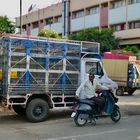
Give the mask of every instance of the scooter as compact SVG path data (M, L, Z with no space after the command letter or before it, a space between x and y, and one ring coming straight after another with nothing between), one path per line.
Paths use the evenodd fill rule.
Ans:
M76 102L74 109L74 111L71 115L71 116L74 120L75 124L78 126L84 126L87 122L94 123L92 124L96 125L96 119L103 117L110 117L113 122L118 122L121 118L121 114L119 108L119 107L116 103L118 100L116 102L110 93L108 92L107 92L103 94L103 96L105 100L104 108L103 112L99 112L99 108L97 104L94 100L84 99L77 99Z

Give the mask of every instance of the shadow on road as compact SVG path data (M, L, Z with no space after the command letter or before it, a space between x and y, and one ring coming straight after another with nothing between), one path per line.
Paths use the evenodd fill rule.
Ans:
M140 115L140 105L122 105L121 104L120 109L122 113L122 115Z
M26 118L26 116L21 116L17 114L12 111L7 111L5 112L0 112L0 124L6 124L4 123L13 124L19 124L24 122L25 123L30 123ZM70 118L72 112L67 110L60 111L56 110L58 111L51 111L50 110L49 115L46 121L50 121L64 119Z

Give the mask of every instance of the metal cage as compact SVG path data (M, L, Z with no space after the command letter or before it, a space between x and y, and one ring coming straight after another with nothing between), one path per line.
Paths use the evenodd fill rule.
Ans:
M80 75L81 53L93 53L94 50L97 55L99 52L99 43L80 42L65 40L60 40L40 38L31 38L11 35L2 37L1 46L1 53L0 57L1 61L1 67L2 85L2 94L7 97L7 104L26 104L27 98L29 94L49 94L52 100L54 107L66 107L72 105L76 90L79 84ZM19 97L23 98L20 100L15 100L21 98Z

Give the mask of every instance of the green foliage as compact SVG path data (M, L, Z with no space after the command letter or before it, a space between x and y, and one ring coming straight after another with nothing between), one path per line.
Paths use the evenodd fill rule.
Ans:
M15 27L12 22L12 21L9 20L7 16L0 16L0 34L5 33L15 33Z
M53 38L60 38L59 34L55 31L53 30L46 29L42 29L39 33L38 36L42 37Z
M113 31L109 29L102 29L100 32L98 29L94 29L90 28L91 29L87 29L80 31L82 32L77 33L77 35L71 36L68 38L74 40L86 41L99 42L101 47L101 51L102 53L108 51L113 50L111 49L116 49L119 45L119 39L117 38L115 38L114 34L113 36Z
M127 46L127 47L123 49L127 52L131 52L135 54L136 54L140 51L139 50L137 46Z

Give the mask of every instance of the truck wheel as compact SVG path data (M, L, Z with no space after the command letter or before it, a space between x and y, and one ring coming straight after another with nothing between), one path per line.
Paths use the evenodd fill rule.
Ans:
M18 114L22 116L25 115L25 108L24 108L20 105L14 105L12 106L14 111Z
M119 96L123 96L124 95L124 91L122 87L121 89L120 86L116 91L116 95Z
M132 95L135 91L135 89L129 89L128 92L129 95Z
M41 122L46 120L48 115L49 109L48 105L46 101L40 98L36 99L32 99L27 105L26 112L26 116L29 121L34 122Z

